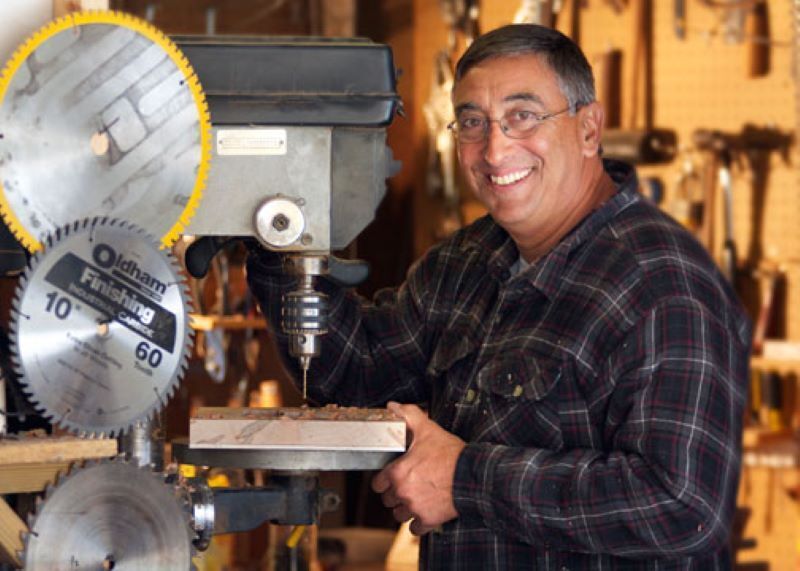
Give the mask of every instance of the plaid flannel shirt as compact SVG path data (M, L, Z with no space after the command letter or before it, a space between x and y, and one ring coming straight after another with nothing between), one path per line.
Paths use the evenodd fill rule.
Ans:
M452 492L459 517L422 539L420 565L424 569L730 569L729 533L739 478L742 422L748 375L750 327L734 294L701 246L682 228L637 194L635 172L623 164L606 161L606 168L619 187L616 195L586 218L547 255L514 277L509 270L519 255L513 241L487 216L435 247L411 268L405 283L395 292L381 292L372 303L329 285L325 288L331 297L330 332L322 341L322 355L312 363L310 395L318 401L381 407L388 399L427 404L432 419L468 443L458 461ZM269 255L253 255L249 263L249 281L271 323L279 324L280 295L292 282L269 265Z

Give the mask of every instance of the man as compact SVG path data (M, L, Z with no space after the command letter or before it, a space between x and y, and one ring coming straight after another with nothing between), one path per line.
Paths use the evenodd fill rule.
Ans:
M741 429L748 367L749 326L733 293L703 249L678 225L637 194L637 180L631 167L600 159L603 111L595 99L591 69L580 49L559 32L531 24L502 27L477 39L458 63L453 98L458 155L465 179L489 214L432 249L412 268L400 290L371 304L329 285L331 330L312 369L312 395L320 401L381 407L388 400L427 405L430 418L415 404L388 404L406 421L413 438L408 451L375 477L372 484L399 521L412 519L411 530L422 536L420 562L426 569L726 569L731 565L728 543L739 473ZM250 259L249 279L268 316L276 322L280 293L292 286L289 279L275 272L266 254Z

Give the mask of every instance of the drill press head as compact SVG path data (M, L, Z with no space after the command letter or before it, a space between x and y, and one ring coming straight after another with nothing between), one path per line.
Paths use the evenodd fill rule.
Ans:
M202 205L189 226L187 234L206 237L235 236L256 238L263 247L287 255L287 269L297 277L298 288L283 297L282 328L289 338L290 353L297 358L305 377L313 357L319 355L320 337L327 332L327 296L315 290L315 278L328 274L341 283L356 286L354 274L367 272L330 262L330 251L344 249L374 218L375 212L386 191L385 180L400 169L386 145L386 129L400 106L391 51L387 46L362 39L296 38L177 38L177 42L193 66L206 93L212 121L212 164Z

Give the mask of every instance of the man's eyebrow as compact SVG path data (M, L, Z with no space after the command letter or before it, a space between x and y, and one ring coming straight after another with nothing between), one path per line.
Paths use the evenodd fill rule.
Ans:
M521 92L512 94L504 98L504 102L523 101L528 101L536 103L540 105L544 105L543 100L537 94L529 92Z
M503 100L505 103L509 103L517 101L526 101L535 103L544 106L544 103L541 97L534 93L530 92L519 92L506 96ZM472 102L466 102L455 106L454 111L456 116L465 111L481 111L481 108L476 104Z
M455 107L454 112L457 115L464 111L481 111L478 105L470 102L466 102L458 105Z

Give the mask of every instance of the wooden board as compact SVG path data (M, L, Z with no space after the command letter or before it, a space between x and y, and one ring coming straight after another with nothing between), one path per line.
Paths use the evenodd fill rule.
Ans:
M37 492L43 490L47 484L53 481L58 473L67 469L71 463L78 460L106 458L117 455L117 441L113 439L82 439L70 436L59 437L29 437L0 439L0 494Z
M265 318L255 317L247 317L240 315L228 315L224 316L214 315L190 314L190 325L194 330L201 331L209 331L214 329L233 330L256 329L264 329L267 327Z
M55 462L65 462L84 459L110 457L117 454L117 441L113 439L83 439L71 436L62 436L58 437L36 437L8 438L0 439L0 467L9 464L29 464Z
M23 550L22 533L27 531L27 526L19 517L8 505L4 500L0 499L0 563L7 564L17 568L23 565L16 554Z
M406 446L406 431L404 422L385 409L342 408L330 406L322 408L201 408L190 422L189 442L191 448L259 449L291 450L404 451Z

